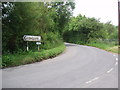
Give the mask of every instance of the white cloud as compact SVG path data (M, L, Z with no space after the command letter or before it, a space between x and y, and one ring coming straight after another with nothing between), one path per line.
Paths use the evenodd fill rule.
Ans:
M74 9L74 14L72 15L77 16L79 14L86 15L84 16L90 17L101 18L100 21L102 22L113 21L111 22L115 25L118 25L118 1L116 0L75 0L76 6L75 11Z

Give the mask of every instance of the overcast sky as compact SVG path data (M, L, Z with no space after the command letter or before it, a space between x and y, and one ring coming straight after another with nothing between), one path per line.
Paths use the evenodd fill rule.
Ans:
M73 15L76 16L79 14L85 15L87 17L94 17L98 19L99 17L100 19L100 21L103 22L112 21L112 24L117 25L118 25L118 0L75 0L76 6L75 10L74 11Z

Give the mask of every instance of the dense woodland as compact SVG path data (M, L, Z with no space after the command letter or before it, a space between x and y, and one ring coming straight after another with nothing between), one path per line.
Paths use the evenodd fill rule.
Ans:
M44 2L13 2L15 3L5 2L7 3L2 3L2 19L3 37L3 46L2 44L3 50L3 54L6 53L12 53L24 51L26 50L26 43L27 42L23 41L23 35L37 35L42 37L41 42L42 43L40 47L42 48L40 49L48 49L56 47L62 44L63 44L63 39L62 37L64 28L67 24L70 18L71 15L72 17L72 12L75 7L75 4L72 2L50 2L52 3ZM30 42L29 45L31 50L36 50L37 46L36 46L35 42Z
M100 20L101 19L89 18L84 15L85 16L79 15L76 17L71 17L69 22L67 26L66 25L64 33L63 37L64 35L64 40L68 42L71 42L79 44L95 43L99 43L101 42L106 43L104 42L109 42L109 44L113 44L114 41L114 45L117 45L118 35L118 27L111 24L111 22L109 21L105 23L101 23Z
M9 2L5 2L7 3L2 3L2 32L3 46L2 44L3 50L3 54L20 52L26 50L26 43L27 42L23 41L23 35L40 35L42 38L41 43L42 43L40 47L42 49L50 49L58 46L62 44L63 44L64 41L69 42L81 44L92 43L104 41L115 41L114 45L115 44L117 45L118 32L117 31L117 26L112 25L111 22L103 23L100 22L99 19L91 18L85 17L87 16L78 15L77 17L73 17L72 15L75 8L75 3L73 2L45 2L15 2L13 3ZM37 49L35 42L31 42L29 43L31 51L32 50L37 50L36 47Z

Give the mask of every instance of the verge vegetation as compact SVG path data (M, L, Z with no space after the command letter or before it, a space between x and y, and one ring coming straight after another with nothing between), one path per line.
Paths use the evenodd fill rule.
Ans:
M3 57L2 68L8 67L15 66L17 66L27 64L37 62L50 58L52 58L58 55L64 51L65 49L65 45L63 44L59 46L58 47L46 50L42 50L39 52L36 51L36 52L31 51L27 52L18 53L14 54L8 54L3 56L2 59Z
M63 38L62 37L64 28L66 24L67 24L69 20L75 5L74 2L70 2L69 1L67 2L2 2L2 42L2 65L3 67L16 66L18 65L30 63L53 57L63 52L65 48L65 46L63 42ZM40 52L37 51L37 47L36 42L29 42L29 52L26 51L26 45L28 43L24 41L23 38L24 35L30 35L37 36L41 36L41 39Z
M97 47L111 52L118 53L118 26L112 25L110 21L106 23L102 23L98 20L100 19L90 18L86 17L86 16L79 15L76 17L71 17L71 19L69 23L68 24L65 29L67 29L64 32L63 37L66 42L69 42L83 45L87 45Z
M100 22L100 19L93 18L89 18L84 15L84 16L80 15L76 16L77 17L72 16L74 8L75 8L75 3L73 2L69 2L69 0L62 2L10 2L2 2L2 55L2 65L0 65L4 68L6 67L17 66L23 64L25 64L43 60L49 58L53 57L63 52L65 48L64 41L67 42L79 44L92 46L96 47L112 52L117 53L118 51L118 26L112 25L110 21L103 23ZM28 35L41 36L41 39L40 52L37 51L37 47L36 42L29 42L29 47L30 51L26 53L26 43L23 39L23 35Z

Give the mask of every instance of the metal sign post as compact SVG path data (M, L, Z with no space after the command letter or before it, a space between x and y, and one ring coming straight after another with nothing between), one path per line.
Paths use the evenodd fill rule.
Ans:
M36 43L38 46L38 50L39 52L39 47L41 43L42 42L36 42Z
M27 43L27 51L29 51L28 42Z
M39 50L39 44L38 46L38 52Z

